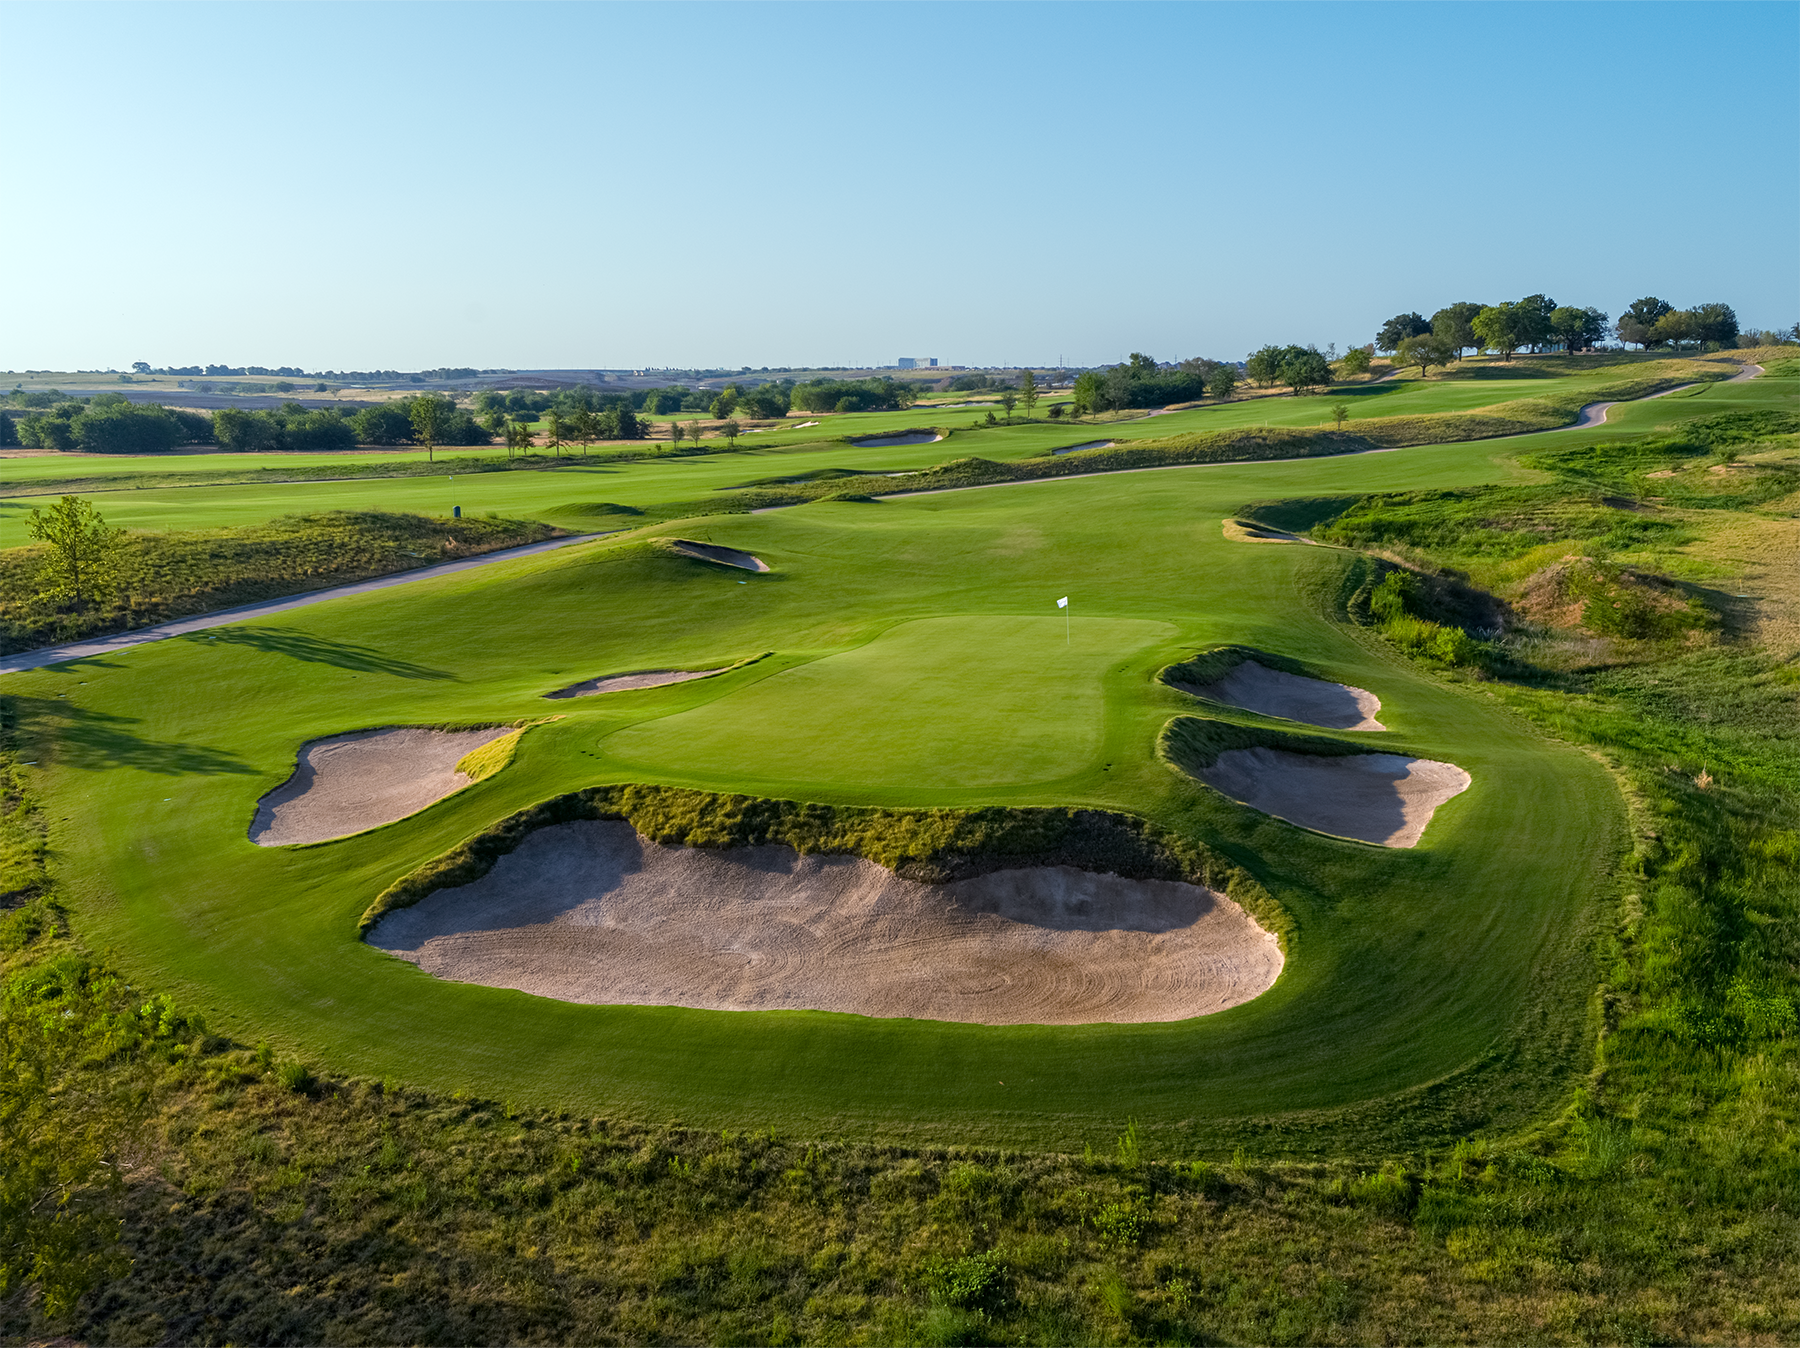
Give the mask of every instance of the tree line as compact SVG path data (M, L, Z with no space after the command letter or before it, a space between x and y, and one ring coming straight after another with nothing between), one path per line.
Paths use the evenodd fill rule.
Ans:
M419 404L430 402L434 445L461 446L490 444L493 435L447 399L426 396L373 405L348 416L337 409L308 409L293 401L271 410L221 409L209 416L199 412L150 404L131 404L120 394L102 393L86 399L66 398L17 420L0 414L0 447L14 444L56 451L107 454L152 454L190 445L214 445L229 452L287 451L326 452L354 450L358 445L396 445L421 443L418 421Z
M1373 346L1394 355L1399 366L1419 365L1421 372L1461 359L1465 351L1495 351L1508 360L1520 350L1585 352L1612 338L1646 350L1692 342L1697 348L1733 346L1742 336L1735 310L1720 301L1681 311L1655 296L1636 300L1614 325L1606 312L1592 306L1561 305L1542 293L1498 304L1459 302L1441 308L1428 319L1416 312L1398 314L1381 325Z

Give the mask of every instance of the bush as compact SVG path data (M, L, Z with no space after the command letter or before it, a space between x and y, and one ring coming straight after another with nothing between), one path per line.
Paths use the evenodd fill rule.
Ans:
M308 1067L298 1061L292 1061L282 1064L277 1073L277 1079L284 1088L295 1093L309 1093L314 1083L314 1078Z
M933 1301L939 1305L965 1310L990 1306L1001 1299L1004 1286L1003 1272L991 1252L947 1260L937 1256L927 1260L922 1269L924 1283Z

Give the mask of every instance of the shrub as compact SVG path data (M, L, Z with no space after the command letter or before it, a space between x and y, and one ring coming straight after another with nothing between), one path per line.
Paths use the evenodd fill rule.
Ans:
M308 1093L314 1083L314 1078L308 1067L296 1060L282 1064L277 1073L277 1079L284 1088L295 1093Z
M949 1260L936 1257L927 1260L922 1269L924 1284L933 1301L939 1305L961 1310L976 1309L991 1305L1002 1299L1004 1288L1004 1274L993 1253L982 1253Z

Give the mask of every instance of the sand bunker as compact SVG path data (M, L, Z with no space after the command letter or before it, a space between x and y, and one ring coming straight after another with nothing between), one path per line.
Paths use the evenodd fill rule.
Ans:
M367 939L437 976L583 1003L681 1006L725 1010L808 1009L989 1024L1171 1021L1207 1014L1249 1000L1273 985L1283 963L1277 942L1230 899L1186 883L1127 880L1060 867L1013 870L939 886L904 880L871 861L845 856L804 856L780 846L715 851L661 846L644 840L627 823L585 821L540 829L473 885L437 892L382 919Z
M1052 450L1053 455L1064 455L1094 449L1110 447L1116 442L1108 440L1095 440Z
M1382 732L1387 728L1374 718L1381 706L1379 698L1367 690L1274 670L1246 659L1219 681L1190 689L1198 695L1226 705L1329 729Z
M566 699L615 692L658 687L711 677L725 671L719 669L696 671L656 670L601 677L578 683L543 695L548 699Z
M919 431L886 436L856 439L849 442L858 447L881 447L913 445L936 442L942 439L942 435L935 432Z
M1339 757L1324 757L1259 747L1224 751L1212 767L1196 772L1200 780L1232 799L1292 823L1327 834L1398 848L1416 845L1438 806L1469 787L1470 775L1452 764L1391 754L1361 754Z
M459 760L473 750L513 732L513 726L453 732L416 728L397 728L360 732L311 741L301 747L294 775L259 801L249 836L257 845L276 846L319 842L343 837L404 818L470 784L471 778L455 770Z
M756 572L768 572L771 568L760 559L748 553L726 547L682 539L670 540L673 547L679 552L704 560Z

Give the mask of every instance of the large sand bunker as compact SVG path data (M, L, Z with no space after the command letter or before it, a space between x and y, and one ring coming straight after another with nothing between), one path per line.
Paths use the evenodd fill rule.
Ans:
M405 818L471 783L455 766L469 752L513 732L510 726L451 732L419 728L395 728L353 733L308 742L301 749L293 776L259 801L249 836L257 845L276 846L319 842L342 837Z
M1087 450L1110 447L1116 442L1109 440L1093 440L1052 450L1053 455L1063 455L1086 451Z
M1245 660L1216 682L1190 689L1196 694L1222 704L1329 729L1381 732L1387 728L1374 718L1381 705L1379 698L1368 690L1274 670L1252 660Z
M756 572L769 572L769 566L760 559L746 552L717 545L676 538L670 542L676 551L704 560Z
M1062 867L1009 870L939 886L905 880L873 862L848 856L804 856L780 845L719 851L662 846L646 841L627 823L582 821L540 829L471 885L435 892L415 906L390 913L368 934L370 942L438 976L582 1003L664 1005L723 1010L806 1009L989 1024L1172 1021L1206 1014L1249 1000L1272 985L1283 963L1278 944L1234 902L1205 888L1180 882L1129 880Z
M566 699L615 692L658 687L711 677L724 672L724 668L698 671L654 670L591 679L542 695L548 699Z
M915 431L891 435L854 439L848 442L857 447L882 447L914 445L937 442L943 438L941 434L933 431Z
M1195 776L1223 794L1260 811L1320 832L1395 848L1416 846L1437 807L1469 787L1469 774L1452 764L1391 754L1362 754L1328 757L1259 747L1223 751L1211 767L1197 770Z

